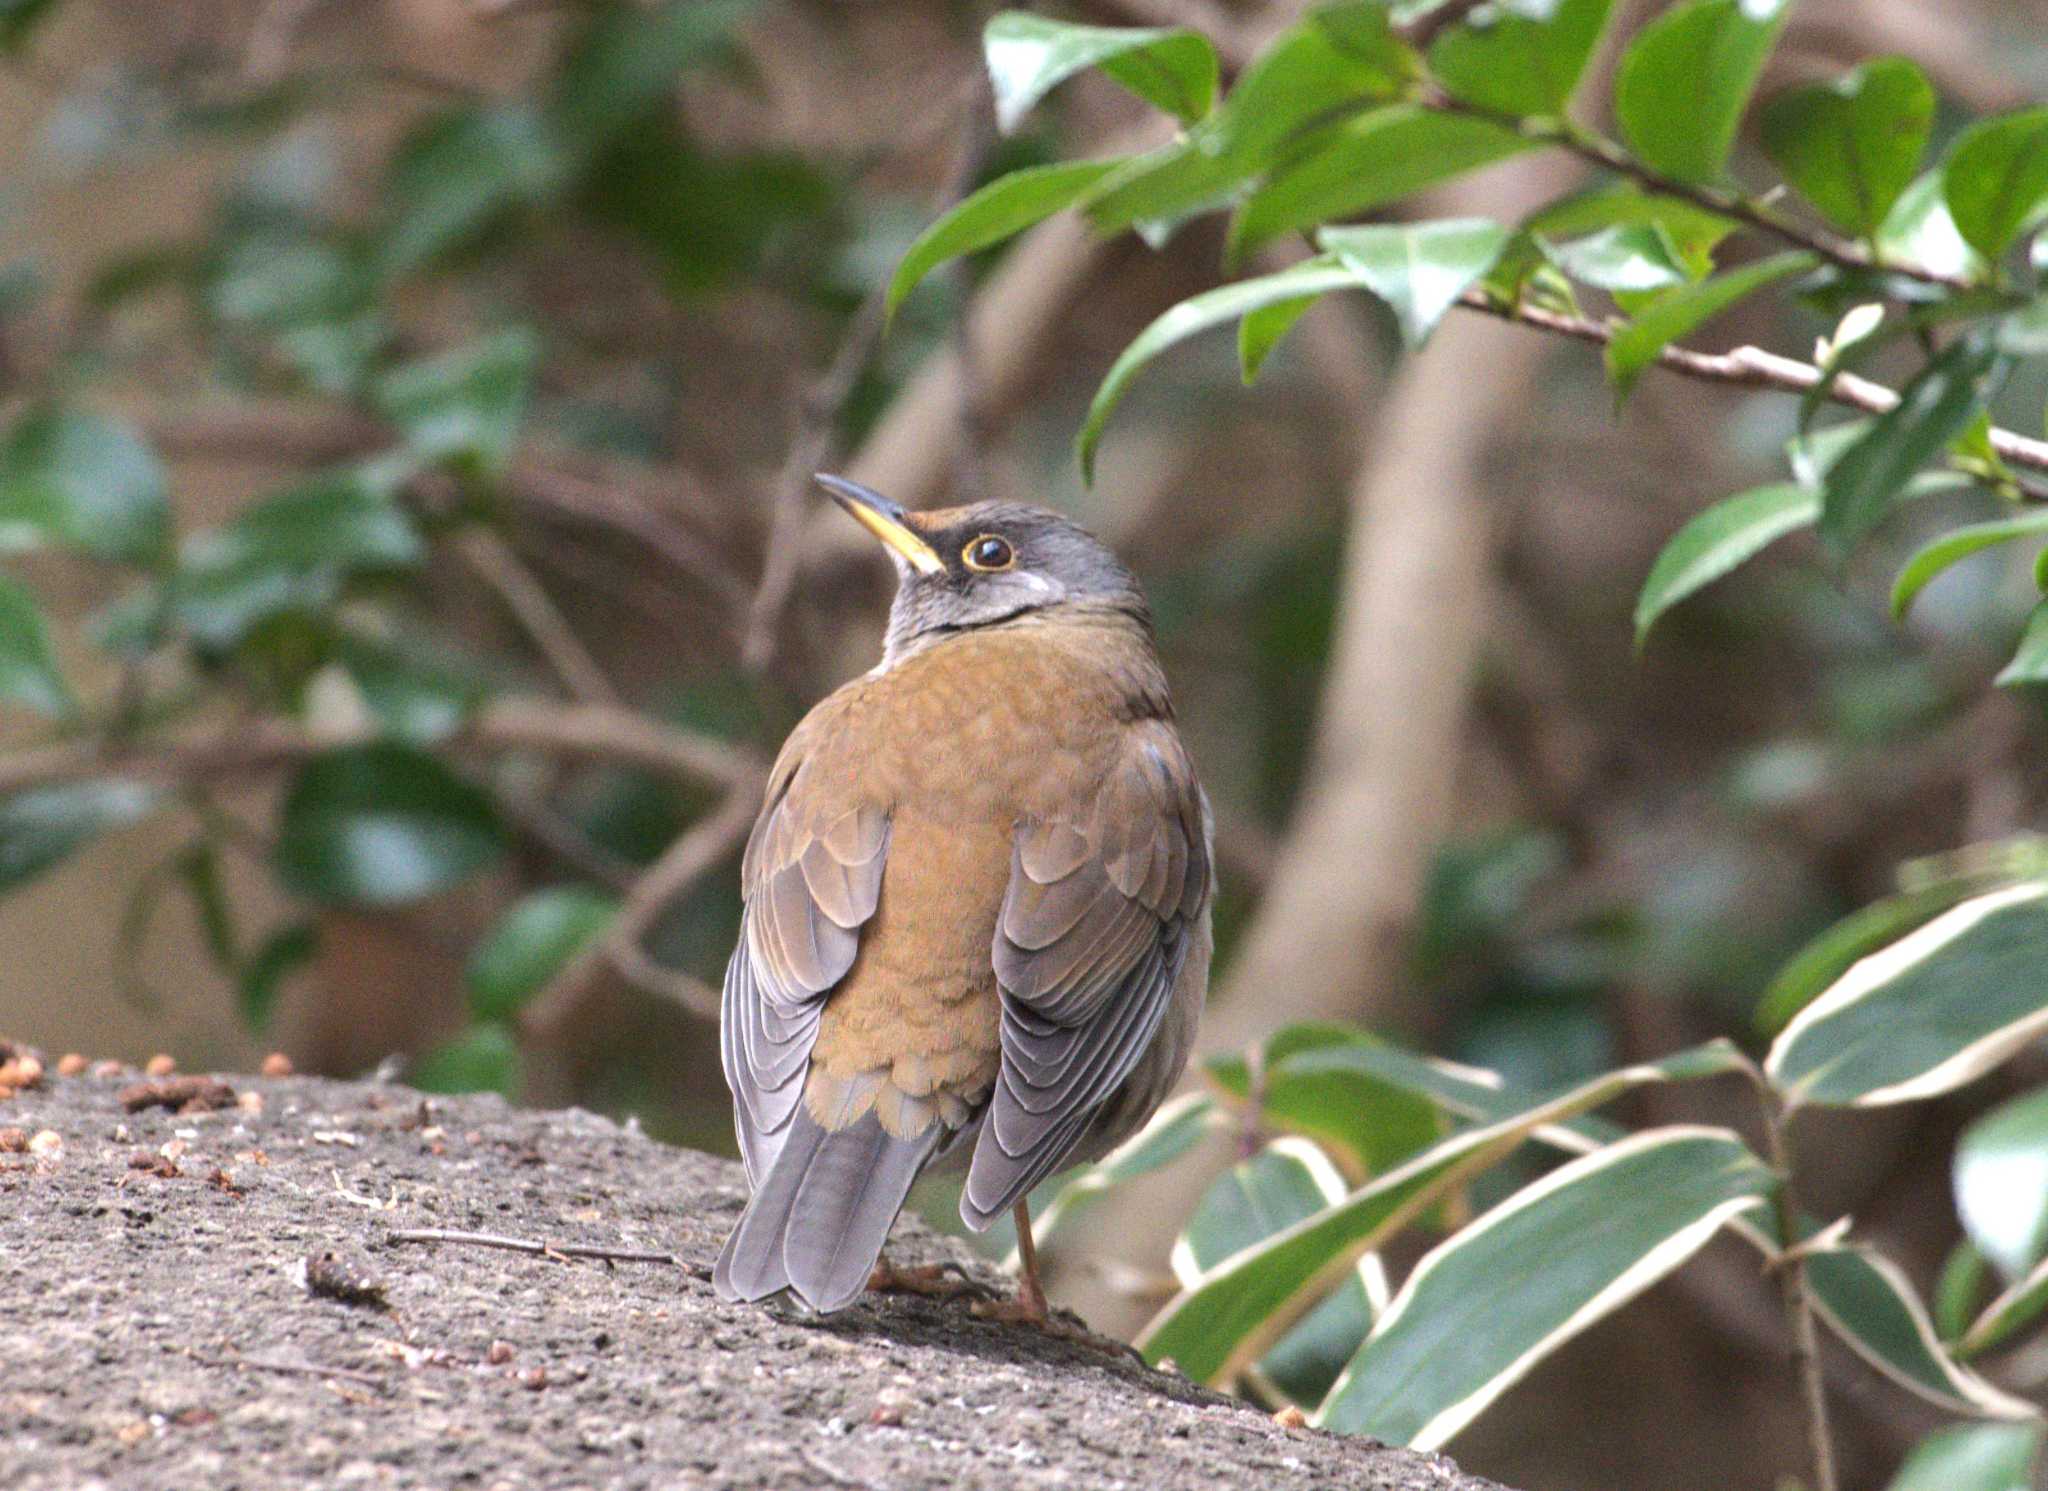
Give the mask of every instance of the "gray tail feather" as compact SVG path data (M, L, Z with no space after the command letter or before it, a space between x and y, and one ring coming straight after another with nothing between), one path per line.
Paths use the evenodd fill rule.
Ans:
M713 1280L720 1297L730 1300L758 1300L790 1289L817 1313L829 1313L847 1306L862 1292L911 1186L945 1131L939 1123L917 1138L899 1139L886 1133L872 1109L844 1130L826 1130L800 1106L775 1163L760 1183L715 1265Z

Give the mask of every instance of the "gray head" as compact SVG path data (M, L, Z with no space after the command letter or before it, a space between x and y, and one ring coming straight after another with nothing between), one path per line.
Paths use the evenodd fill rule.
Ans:
M848 513L885 544L900 577L885 641L885 662L892 662L934 640L966 630L1009 623L1061 608L1093 611L1149 627L1149 612L1134 577L1109 549L1065 516L1037 506L991 501L911 513L866 487L832 475L817 478Z

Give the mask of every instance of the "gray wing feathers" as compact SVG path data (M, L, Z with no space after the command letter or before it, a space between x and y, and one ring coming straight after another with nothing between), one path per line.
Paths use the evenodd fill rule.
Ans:
M736 1128L750 1179L758 1185L773 1167L801 1101L803 1082L825 997L850 968L858 952L860 927L874 914L879 901L888 841L889 815L872 805L840 810L828 819L810 808L800 762L773 792L749 839L741 873L746 903L741 936L727 970L722 1003L721 1046L724 1073L735 1098Z
M1015 838L1011 876L993 945L994 966L1002 989L1001 1068L960 1205L969 1226L983 1227L1063 1163L1095 1118L1139 1066L1161 1025L1189 951L1191 928L1208 900L1210 874L1204 805L1190 765L1172 730L1157 721L1132 726L1123 755L1095 795L1073 818L1025 824Z

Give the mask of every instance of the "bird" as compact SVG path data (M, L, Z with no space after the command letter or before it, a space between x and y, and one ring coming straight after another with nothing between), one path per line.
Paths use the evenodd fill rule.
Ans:
M1053 1330L1031 1235L1028 1192L1061 1169L1099 1157L1141 1127L1182 1075L1204 1003L1212 949L1212 812L1176 723L1146 601L1135 578L1111 550L1063 514L996 499L914 513L853 480L820 474L818 483L887 550L898 576L878 664L814 705L777 754L742 860L743 921L721 992L721 1054L751 1196L714 1265L714 1289L727 1302L785 1297L825 1316L891 1279L882 1248L916 1178L933 1166L965 1171L958 1213L974 1232L1014 1216L1021 1274L1015 1298L987 1313Z

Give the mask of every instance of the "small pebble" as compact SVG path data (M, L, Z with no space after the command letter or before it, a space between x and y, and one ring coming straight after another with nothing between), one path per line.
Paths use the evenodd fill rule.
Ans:
M294 1074L295 1068L289 1056L280 1051L274 1051L264 1058L261 1065L261 1074L266 1077L275 1078L289 1077Z
M1307 1426L1307 1416L1297 1404L1287 1404L1272 1415L1274 1422L1281 1427L1290 1428L1299 1428Z
M158 1053L149 1059L144 1069L146 1075L152 1077L165 1077L176 1071L177 1063L173 1057L164 1053Z
M501 1366L510 1362L515 1354L515 1348L507 1341L500 1339L494 1339L487 1350L486 1361L492 1365Z
M90 1074L97 1078L114 1078L124 1074L125 1068L120 1061L109 1059L103 1059L93 1064Z
M81 1053L69 1052L60 1057L56 1070L61 1077L76 1077L86 1072L89 1064L87 1060Z
M0 1153L22 1153L27 1151L29 1141L27 1133L19 1127L0 1128Z
M38 1132L28 1140L27 1149L32 1154L42 1158L56 1153L63 1145L62 1135L53 1130L45 1129Z

